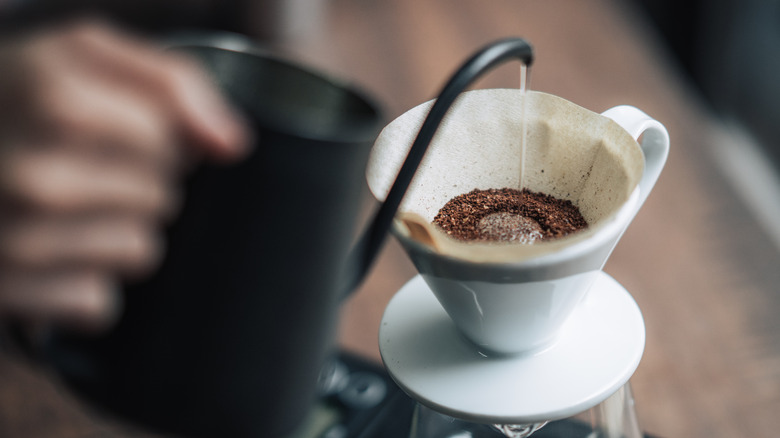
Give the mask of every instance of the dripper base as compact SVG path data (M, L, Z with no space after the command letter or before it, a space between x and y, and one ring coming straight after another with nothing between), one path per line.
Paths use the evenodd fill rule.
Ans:
M630 294L618 283L605 273L599 273L588 295L563 327L557 341L548 348L532 355L506 356L485 356L461 336L448 316L420 276L415 277L398 292L386 309L379 331L380 351L387 371L401 388L420 403L447 415L475 423L522 424L565 418L586 410L600 403L628 381L638 365L644 350L645 328L641 312Z

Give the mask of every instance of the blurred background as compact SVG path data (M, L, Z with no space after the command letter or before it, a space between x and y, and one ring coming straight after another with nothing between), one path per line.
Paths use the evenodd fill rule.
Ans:
M721 114L742 124L760 141L776 167L780 162L780 152L777 147L778 129L777 103L780 98L780 86L777 79L780 68L780 59L777 55L780 44L780 2L774 0L762 1L755 0L741 1L719 0L711 2L692 1L680 2L639 0L638 5L659 35L665 46L699 93Z
M638 21L656 49L662 51L664 60L708 108L730 122L740 125L758 142L774 166L780 165L780 147L776 147L778 134L776 103L780 98L780 86L776 79L780 70L780 57L776 56L780 41L780 0L718 0L710 2L687 0L681 3L668 0L632 0L620 6L612 4ZM337 53L321 52L323 33L333 34L341 32L355 37L357 28L342 28L345 17L331 12L342 8L339 0L300 0L280 1L258 0L173 0L158 2L146 0L138 2L77 0L70 2L44 0L40 1L9 1L3 16L4 31L86 14L108 16L114 21L153 35L163 35L174 31L198 29L226 30L249 35L284 53L301 56L308 63L325 68L337 68L338 64L331 56ZM389 16L383 28L373 28L370 33L382 37L398 38L397 33L415 23L393 23ZM376 0L364 0L357 5L344 7L359 20L360 9L382 10L383 6ZM355 80L371 86L372 79L353 74ZM520 1L505 7L523 10L525 2ZM455 0L448 8L456 10L465 6ZM558 14L566 14L564 1L560 2ZM394 102L391 98L386 104L392 106ZM439 37L448 37L445 30Z
M641 426L650 433L666 437L776 436L780 430L780 309L780 131L780 0L655 1L579 0L524 1L520 0L370 0L208 1L64 2L52 0L8 5L2 19L5 32L96 9L123 24L155 37L175 31L228 30L255 37L271 50L359 85L380 101L388 120L435 95L448 77L474 51L497 38L522 35L535 45L537 59L530 73L530 88L556 94L599 113L617 104L635 105L667 126L673 150L661 180L604 269L630 290L644 313L648 334L646 353L633 380ZM70 397L46 371L4 356L0 358L0 437L94 437L149 436L100 417ZM368 281L343 308L340 346L379 362L376 336L382 312L391 296L416 273L396 243L390 240ZM518 69L504 66L479 82L476 87L518 87ZM367 210L374 206L367 194Z

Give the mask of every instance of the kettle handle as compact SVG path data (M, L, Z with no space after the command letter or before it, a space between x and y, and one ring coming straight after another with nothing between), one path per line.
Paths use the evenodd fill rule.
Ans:
M355 290L368 272L380 250L392 223L393 219L435 133L444 117L456 99L471 83L496 66L512 58L516 58L529 67L533 60L533 48L523 38L507 38L491 43L480 50L463 64L450 79L439 94L422 125L414 142L386 198L377 211L369 227L360 238L347 259L348 272L345 278L345 296Z

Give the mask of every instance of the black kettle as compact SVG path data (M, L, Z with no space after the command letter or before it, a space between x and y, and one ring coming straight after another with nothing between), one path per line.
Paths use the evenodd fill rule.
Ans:
M169 251L160 269L150 279L124 287L125 310L117 326L97 337L57 330L45 345L44 356L68 386L98 409L153 430L185 437L282 437L300 423L315 398L316 379L327 356L333 351L340 301L358 285L379 250L405 192L442 118L459 93L481 74L509 57L531 64L532 48L522 39L501 40L484 48L462 66L442 91L423 126L389 194L358 242L353 245L364 185L364 171L370 149L383 124L377 107L359 91L307 69L263 53L254 46L233 38L211 37L173 46L201 60L225 94L245 112L255 131L257 144L247 160L228 167L204 165L191 174L181 215L167 232Z

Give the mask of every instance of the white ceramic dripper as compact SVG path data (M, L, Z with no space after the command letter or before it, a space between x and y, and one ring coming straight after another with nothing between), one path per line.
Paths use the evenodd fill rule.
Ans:
M615 408L609 396L624 394L644 351L645 331L640 310L628 292L600 269L656 182L668 155L669 139L663 126L636 108L621 105L600 115L548 94L518 90L482 90L460 93L471 80L512 53L529 65L532 55L523 40L508 40L485 48L466 63L447 84L437 100L413 108L388 125L376 141L367 171L368 185L378 200L392 199L400 204L393 230L421 274L407 283L388 304L379 331L380 350L386 369L402 389L420 403L412 430L412 437L492 436L498 430L510 437L526 437L543 424L604 406L613 432L603 436L639 436L631 402L625 397L620 407L629 409L628 415ZM556 241L531 244L478 244L453 240L429 223L440 207L451 198L474 189L526 188L566 199L579 207L590 228ZM410 158L420 164L405 195L389 187L396 174L408 174L399 163ZM490 436L452 427L457 422L492 427ZM445 418L434 430L425 428L424 412L428 419ZM424 160L419 146L429 144Z
M493 89L464 92L442 123L401 204L393 230L424 279L463 335L486 354L534 353L549 346L585 294L657 180L668 154L669 140L664 126L630 105L617 107L599 115L558 97L543 93ZM525 167L523 187L572 201L590 224L588 229L562 239L530 245L468 243L454 240L429 223L442 205L453 197L474 189L519 187L520 166ZM385 127L376 142L366 171L369 186L376 197L382 200L432 103L428 102L410 110ZM524 154L519 150L523 123L527 134ZM636 140L642 135L641 148Z

